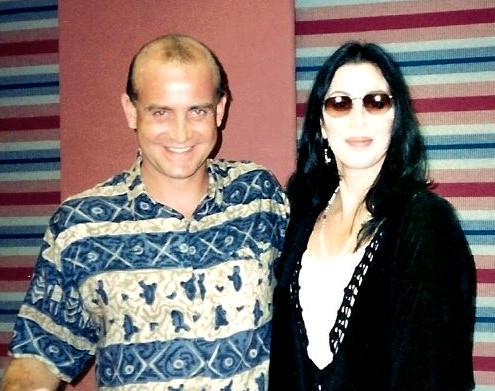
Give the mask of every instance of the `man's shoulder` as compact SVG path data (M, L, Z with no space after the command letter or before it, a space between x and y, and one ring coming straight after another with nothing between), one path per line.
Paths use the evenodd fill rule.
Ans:
M84 223L108 222L122 217L122 214L129 200L130 184L129 172L124 171L92 187L71 196L62 201L55 211L50 221L50 225L55 233L65 229L73 225Z
M210 169L213 173L213 177L216 183L215 186L223 193L223 200L229 204L236 204L240 202L247 204L254 201L269 200L272 202L286 206L286 198L282 188L273 174L266 168L260 164L249 161L241 161L213 160L210 165Z
M256 177L263 177L278 184L278 183L274 175L265 167L258 163L245 160L240 160L236 161L232 160L217 159L211 161L210 167L217 180L221 178L227 178L227 183L238 181L250 181L249 178Z
M229 171L230 170L250 171L257 170L268 171L268 169L260 164L252 161L246 160L239 160L217 159L210 160L211 166L219 170Z
M129 185L128 181L130 174L128 171L123 171L106 180L98 183L93 186L66 198L61 205L69 203L70 204L77 203L89 198L103 198L110 197L127 193L129 190Z

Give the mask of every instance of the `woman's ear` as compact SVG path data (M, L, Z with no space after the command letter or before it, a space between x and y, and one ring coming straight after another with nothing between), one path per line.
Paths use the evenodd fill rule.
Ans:
M328 139L326 131L323 125L323 120L320 120L320 128L321 134L323 138L324 139Z

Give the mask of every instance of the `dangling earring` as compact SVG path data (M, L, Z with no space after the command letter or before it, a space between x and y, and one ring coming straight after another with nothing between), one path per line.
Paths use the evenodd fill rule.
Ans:
M324 149L324 158L325 164L329 165L328 164L333 160L329 157L328 147Z

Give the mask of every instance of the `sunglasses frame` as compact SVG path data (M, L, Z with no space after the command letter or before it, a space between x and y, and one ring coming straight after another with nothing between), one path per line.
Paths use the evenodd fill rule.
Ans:
M333 117L340 117L348 115L354 107L353 100L360 100L363 102L363 106L367 112L373 115L377 115L384 114L392 108L394 99L392 95L391 95L384 92L380 93L368 93L362 97L351 97L347 95L341 95L331 96L327 98L323 101L323 110L329 115ZM349 108L341 111L337 110L327 110L327 102L334 99L339 98L349 99L351 103ZM386 97L388 98L388 106L381 109L374 109L371 105L375 100L375 96ZM371 99L370 103L365 103L367 98ZM387 102L387 101L382 99L381 102Z

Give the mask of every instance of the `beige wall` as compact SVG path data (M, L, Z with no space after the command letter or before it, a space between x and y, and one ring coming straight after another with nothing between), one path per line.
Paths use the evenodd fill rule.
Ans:
M61 103L62 198L93 185L131 165L135 157L136 146L133 132L127 128L120 105L120 94L124 91L128 65L133 55L145 41L165 33L178 32L194 35L212 48L225 67L234 99L223 135L223 143L218 156L233 159L247 159L259 162L271 169L282 183L286 182L294 164L295 110L293 32L293 0L279 0L271 2L260 0L236 2L229 0L198 1L194 0L73 0L59 2Z
M130 166L135 158L136 146L133 132L127 128L120 105L120 94L124 91L128 65L132 56L144 42L164 33L177 32L193 35L211 47L220 59L226 69L234 99L229 115L219 156L232 159L247 159L259 162L271 169L281 182L285 183L294 165L295 135L295 118L293 0L252 0L248 1L216 0L203 1L191 0L71 0L59 2L61 103L62 198L78 192ZM94 390L94 377L92 371L76 386L77 390Z

